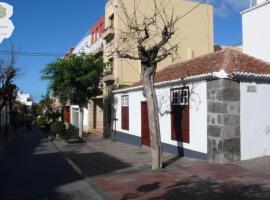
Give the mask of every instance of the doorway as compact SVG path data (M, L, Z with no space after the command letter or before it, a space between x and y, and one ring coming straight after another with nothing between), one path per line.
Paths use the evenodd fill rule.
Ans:
M148 112L147 103L148 102L145 101L141 102L141 144L149 147L151 146L150 131L149 127Z

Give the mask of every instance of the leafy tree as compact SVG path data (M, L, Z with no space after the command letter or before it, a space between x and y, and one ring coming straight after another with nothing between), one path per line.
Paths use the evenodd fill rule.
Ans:
M53 94L59 97L61 102L63 102L69 99L73 103L79 105L80 110L79 125L79 136L82 137L83 127L83 109L85 105L91 97L96 96L100 91L100 82L103 71L104 65L102 59L95 57L97 56L83 54L77 55L74 54L69 56L62 59L58 59L57 61L50 64L43 70L43 79L51 80L50 81L49 89L53 91Z

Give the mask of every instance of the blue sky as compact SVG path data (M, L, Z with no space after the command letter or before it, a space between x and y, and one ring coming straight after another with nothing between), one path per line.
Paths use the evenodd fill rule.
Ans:
M15 29L11 38L6 40L0 45L2 50L11 40L17 51L39 52L64 53L70 48L74 46L85 35L89 28L100 16L104 15L104 10L105 0L16 0L1 0L14 6L14 14L12 20L15 26ZM241 18L239 12L248 6L248 0L208 0L215 8L215 17L214 21L215 41L216 44L232 45L238 45L242 43ZM35 57L17 56L17 64L21 69L20 75L16 80L17 85L24 91L32 94L35 100L39 100L42 94L46 94L47 82L40 80L40 72L46 65L56 59L56 57Z

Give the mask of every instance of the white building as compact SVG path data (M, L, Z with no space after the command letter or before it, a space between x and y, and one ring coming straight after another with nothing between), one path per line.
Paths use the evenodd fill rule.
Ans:
M161 136L162 146L164 151L182 156L186 156L210 160L216 162L223 163L240 160L244 160L263 156L270 155L270 64L254 58L235 50L230 49L227 49L208 54L185 62L175 64L168 67L156 74L155 86L158 100ZM148 122L147 105L142 86L139 83L129 88L114 91L114 101L112 117L114 121L112 129L115 130L116 139L121 142L132 144L138 146L150 146L150 134Z
M257 58L270 62L270 38L269 40L270 32L270 28L269 24L270 18L270 1L268 0L257 0L250 8L242 12L243 34L243 49L244 53L248 54Z
M21 103L30 107L33 105L33 100L30 94L24 93L23 91L19 91L17 94L16 102L17 101Z

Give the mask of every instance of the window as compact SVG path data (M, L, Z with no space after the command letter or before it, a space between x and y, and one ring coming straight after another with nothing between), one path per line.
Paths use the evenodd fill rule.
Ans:
M122 129L125 130L129 130L129 98L126 94L125 96L122 96L121 99L121 109Z
M172 140L181 141L187 143L189 143L189 97L189 88L187 87L181 87L183 88L171 89L171 138Z
M112 14L109 18L109 28L114 28L114 14Z

